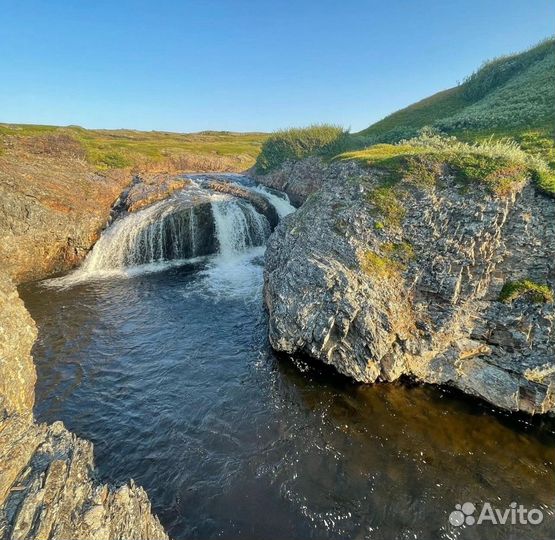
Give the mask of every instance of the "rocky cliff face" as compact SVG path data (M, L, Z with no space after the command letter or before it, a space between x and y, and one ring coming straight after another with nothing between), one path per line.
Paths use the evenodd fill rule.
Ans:
M510 303L498 300L504 284L525 280L555 286L555 203L526 184L517 185L505 198L494 197L478 184L463 188L447 175L441 175L431 187L420 187L413 181L403 180L392 190L385 186L379 172L360 169L355 163L329 165L313 160L288 167L289 185L301 185L306 174L309 178L307 193L319 186L298 211L284 220L271 238L266 254L265 299L270 317L270 340L275 349L289 353L303 353L333 366L340 372L362 382L391 381L405 374L426 382L451 385L508 410L536 413L555 413L555 311L552 303L539 301L533 294L525 293Z
M7 276L0 273L0 419L14 412L22 416L31 416L34 403L34 387L36 379L35 369L30 352L37 335L36 327L30 315L25 308L12 282Z
M66 270L77 265L97 239L109 216L111 207L124 186L130 182L130 175L122 171L100 174L96 172L86 163L76 158L35 155L30 156L15 148L0 156L0 251L1 271L8 274L18 283L40 278L51 273Z
M65 159L36 155L30 156L14 148L0 156L0 539L142 539L147 540L168 538L157 519L153 516L146 492L132 483L115 489L97 482L93 462L93 445L70 434L59 421L52 425L37 424L33 419L34 389L36 375L30 350L36 338L36 328L18 295L15 284L30 279L39 279L53 272L66 270L77 264L91 247L109 217L111 205L130 178L124 173L98 174L82 161L69 157Z

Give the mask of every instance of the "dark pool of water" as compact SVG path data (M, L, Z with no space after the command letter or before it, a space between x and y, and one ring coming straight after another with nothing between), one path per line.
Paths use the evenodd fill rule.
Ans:
M131 477L146 489L161 520L173 538L280 539L321 538L432 539L441 538L554 538L555 442L551 424L533 425L492 413L488 408L432 387L391 384L363 386L296 361L275 358L268 345L260 292L262 268L244 260L239 266L202 263L149 274L79 284L69 289L48 289L35 284L23 287L21 293L40 330L34 352L38 373L36 414L41 421L63 420L68 428L94 442L96 463L103 479L122 483ZM512 501L541 509L546 517L540 526L475 526L462 529L449 525L448 518L456 503L489 501L503 509Z

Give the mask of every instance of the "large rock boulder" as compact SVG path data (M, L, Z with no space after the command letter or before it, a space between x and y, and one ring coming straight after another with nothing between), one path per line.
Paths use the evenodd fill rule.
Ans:
M393 189L385 187L379 172L360 169L355 163L321 165L320 190L311 195L300 209L280 223L268 244L265 273L265 300L269 313L271 346L289 354L305 354L335 367L338 371L361 382L391 381L405 375L427 382L453 386L505 409L535 413L555 412L555 310L551 301L526 293L510 301L499 301L504 285L528 281L553 287L555 283L555 203L525 184L515 185L513 191L502 198L491 195L481 184L461 189L450 176L442 176L434 186L420 187L410 180L402 181Z

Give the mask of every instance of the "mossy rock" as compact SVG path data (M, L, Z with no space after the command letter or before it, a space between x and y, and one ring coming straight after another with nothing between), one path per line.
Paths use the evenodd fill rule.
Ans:
M506 303L510 303L519 298L524 297L535 303L551 303L554 299L554 294L552 290L549 286L536 283L531 280L525 279L524 280L510 281L504 284L499 296L499 300Z

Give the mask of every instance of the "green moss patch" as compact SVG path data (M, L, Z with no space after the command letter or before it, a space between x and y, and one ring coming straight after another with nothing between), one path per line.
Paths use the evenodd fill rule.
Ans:
M408 265L411 261L415 259L415 253L413 248L411 244L405 241L396 243L390 242L382 243L381 249L389 258L394 260L398 262L404 266Z
M521 297L526 296L533 302L540 303L549 303L553 302L554 298L553 292L549 286L536 283L530 280L526 279L525 280L511 281L504 284L499 296L499 301L509 303Z
M360 264L363 271L370 276L376 276L386 278L396 277L404 268L402 264L388 257L380 255L370 250L365 251L360 260Z
M367 275L389 278L399 275L415 257L414 251L411 245L407 242L403 242L398 243L388 242L383 243L380 247L380 254L370 250L366 250L363 254L360 261L361 267Z
M399 195L395 186L382 186L371 190L367 196L368 203L371 203L382 218L380 222L382 229L384 225L391 226L399 226L401 225L406 213L405 209L400 200Z

